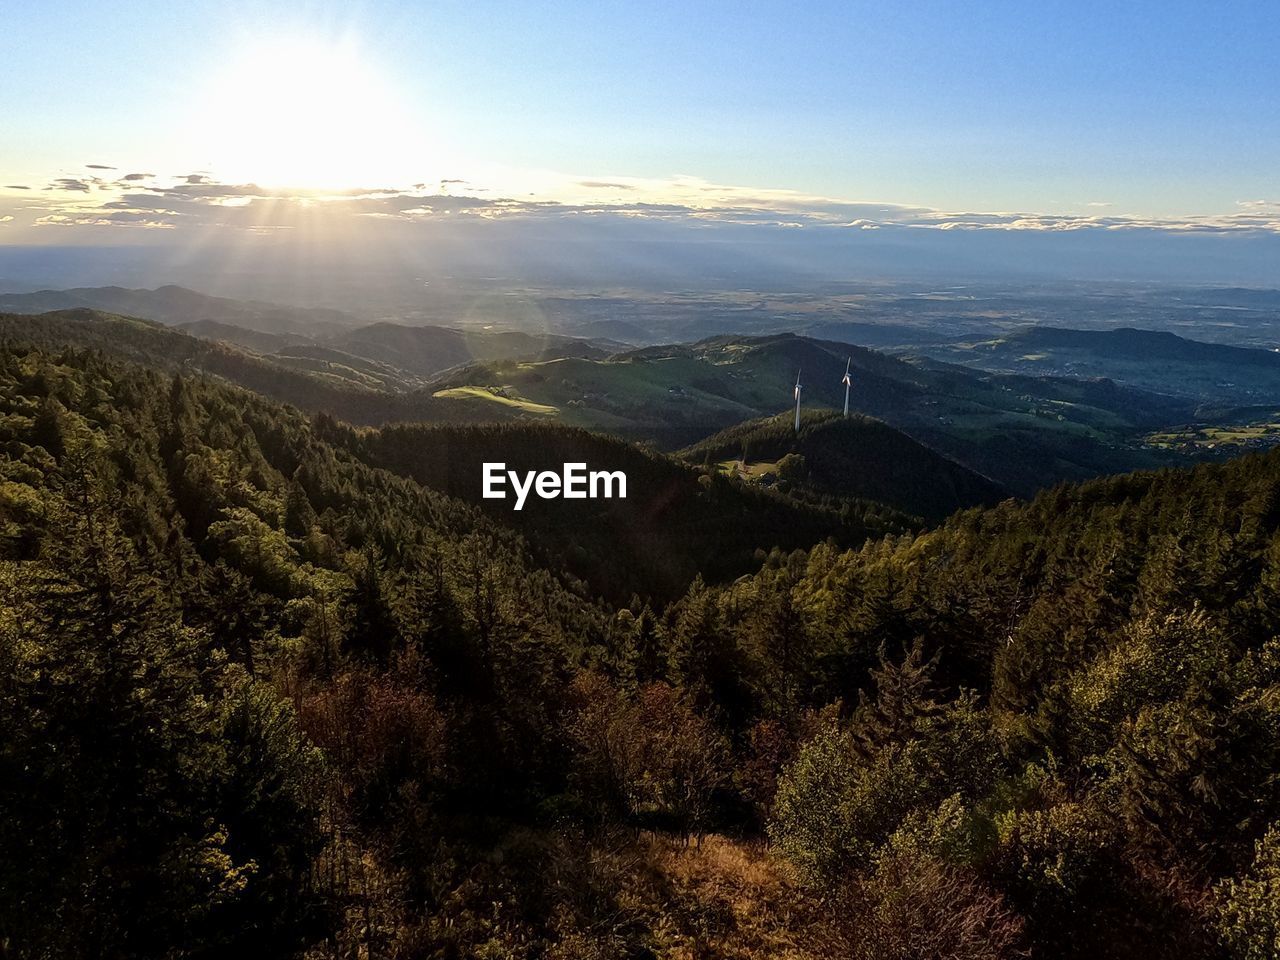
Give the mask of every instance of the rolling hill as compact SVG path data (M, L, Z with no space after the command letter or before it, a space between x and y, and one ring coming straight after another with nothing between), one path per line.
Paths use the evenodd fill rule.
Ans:
M932 450L881 421L859 415L846 419L835 413L811 412L804 414L799 434L794 433L791 414L740 423L680 452L690 463L716 462L732 473L742 472L770 483L778 479L777 463L789 454L802 457L801 474L794 485L820 493L871 499L935 521L967 507L993 504L1009 495L1001 486Z
M79 309L35 317L0 315L0 333L32 337L43 344L91 346L128 359L209 373L313 412L326 412L352 423L373 426L397 422L465 423L538 421L574 426L678 450L730 426L787 409L797 369L803 371L806 409L836 408L843 400L842 376L846 359L853 364L852 408L883 420L916 440L1022 496L1062 480L1179 463L1199 451L1158 447L1145 441L1147 435L1192 420L1195 402L1118 385L1110 380L990 374L932 360L908 361L866 349L791 335L717 338L697 343L629 351L601 359L577 356L470 363L428 379L392 364L318 342L289 344L273 354L259 354L222 339L214 342L148 322ZM398 327L391 343L413 330Z
M870 536L913 528L917 521L890 508L867 502L848 502L836 508L807 503L725 478L708 478L689 465L625 441L549 423L450 425L443 420L474 415L474 409L422 393L394 394L283 364L279 358L255 356L224 343L213 343L149 322L84 311L68 311L35 317L0 316L0 343L30 344L33 349L64 350L70 347L106 354L170 373L202 374L211 379L227 381L300 408L364 424L404 423L379 430L355 430L323 416L326 439L377 467L409 476L426 486L480 506L495 520L524 534L552 566L569 571L592 590L622 604L635 594L665 601L679 594L698 573L711 580L744 574L759 564L758 550L804 548L829 537L851 546ZM588 461L594 469L624 470L632 478L627 500L589 502L590 522L582 523L582 502L568 503L576 522L565 522L565 502L532 502L517 514L505 503L484 500L480 495L481 463L500 460L519 470L558 468L562 462Z
M563 356L604 357L611 351L589 340L550 334L540 335L500 329L457 329L441 326L413 326L387 322L364 324L357 316L337 310L295 306L211 296L172 284L152 290L102 287L0 294L0 312L35 314L73 309L90 309L179 327L196 336L233 343L264 355L301 344L322 346L368 360L379 361L415 375L432 375L467 362L518 358L545 359Z
M350 314L334 309L287 306L279 304L211 296L176 285L167 285L154 289L132 289L115 286L42 291L14 294L0 294L0 312L36 314L60 310L87 308L174 325L209 320L260 332L279 334L300 334L310 337L328 335L357 325L361 322Z
M922 345L916 349L931 357L994 372L1046 376L1105 377L1126 386L1168 394L1219 407L1267 403L1280 405L1280 354L1273 351L1190 340L1169 332L1129 328L1094 330L1031 326L991 339L971 339Z
M680 595L696 575L713 582L731 579L757 568L761 558L756 551L777 546L788 551L828 539L847 545L859 545L869 537L913 528L916 523L900 512L866 501L846 501L837 508L807 503L723 476L710 476L678 460L614 438L552 424L451 426L407 424L360 432L335 425L321 433L330 444L347 449L372 466L410 477L424 486L479 506L492 518L523 533L549 567L567 570L614 603L625 603L634 595L665 602ZM510 501L482 497L482 464L500 461L519 473L559 468L563 462L585 462L589 469L623 470L628 483L626 499L575 500L530 498L517 513Z
M539 336L515 331L461 330L437 326L410 326L384 322L362 327L325 340L326 345L359 356L384 362L415 374L432 375L472 361L506 360L520 358L543 360L565 357L603 358L610 352L589 341L554 335Z
M425 380L388 364L336 350L311 341L299 341L279 348L278 353L262 354L240 346L223 336L213 341L152 321L125 317L82 308L31 316L0 313L0 338L33 343L50 350L71 347L97 350L124 359L172 371L199 372L220 378L308 411L327 413L353 423L371 425L402 421L475 422L495 419L488 405L472 406L438 400L420 386Z
M1061 959L1271 956L1280 845L1280 552L1280 450L1227 463L1108 477L958 514L912 536L888 510L812 507L619 440L551 424L353 428L222 383L233 375L277 389L340 389L316 374L141 321L74 313L0 320L0 774L0 917L20 956L361 955L608 957L669 955L673 942L718 958L855 956L871 936L888 946L874 957L937 956L970 930L968 957ZM571 459L628 471L627 500L531 502L521 513L478 498L478 463L498 459L519 470ZM890 427L810 412L794 447L842 474L874 442L926 471L947 469ZM776 418L705 444L707 454L746 440L772 455L790 450ZM918 367L922 385L954 371Z
M489 404L494 418L512 415L501 407L514 400L562 422L680 448L742 421L772 415L789 406L797 370L805 383L805 406L834 409L843 403L841 379L848 360L853 368L852 408L882 420L1022 495L1058 481L1174 462L1140 442L1143 432L1191 418L1195 404L1187 400L1120 386L1110 381L989 374L928 360L912 362L855 346L785 334L765 337L718 337L692 344L645 348L598 360L517 361L469 365L435 379L432 398L474 406Z

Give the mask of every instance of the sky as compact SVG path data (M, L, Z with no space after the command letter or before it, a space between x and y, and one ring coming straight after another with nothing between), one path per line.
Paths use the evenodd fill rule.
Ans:
M1280 232L1279 4L1272 2L865 2L597 2L265 3L137 0L109 5L66 0L9 6L0 36L0 244L120 242L125 230L223 228L251 235L301 229L335 231L376 221L468 216L661 218L795 227Z

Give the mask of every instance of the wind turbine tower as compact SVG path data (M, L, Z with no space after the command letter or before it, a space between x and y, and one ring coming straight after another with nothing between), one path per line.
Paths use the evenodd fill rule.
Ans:
M851 376L850 372L851 362L851 356L847 362L846 370L842 380L845 387L844 404L843 416L847 419L849 415L849 401L851 382Z
M794 388L795 410L795 423L794 428L797 435L800 429L800 413L801 395L802 387L800 379L800 371L798 368L796 384Z

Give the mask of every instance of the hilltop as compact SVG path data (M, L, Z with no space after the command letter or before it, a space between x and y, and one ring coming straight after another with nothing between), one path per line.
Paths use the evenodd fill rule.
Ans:
M335 427L324 436L374 466L407 476L427 487L479 506L497 522L522 532L550 568L567 570L616 604L636 596L665 603L680 595L696 576L710 582L724 582L759 567L761 549L795 550L826 539L852 547L870 538L919 527L909 514L923 513L897 504L898 511L876 503L873 496L830 504L808 503L724 476L711 476L673 458L615 438L552 424L469 425L465 426L403 424L372 431L350 431ZM497 461L522 474L570 462L585 462L590 469L623 470L629 483L627 499L574 501L529 499L518 513L509 501L482 498L482 465Z
M1143 446L1137 439L1145 430L1189 419L1195 407L1189 401L1105 381L989 374L929 360L911 361L851 345L787 334L762 337L717 337L695 343L653 347L619 353L604 360L515 361L465 366L438 377L430 387L432 398L462 405L472 417L485 405L494 419L523 412L679 449L742 421L770 416L789 408L797 370L805 383L805 408L838 409L843 403L842 377L848 361L853 370L852 409L881 419L919 441L1022 495L1063 479L1081 479L1112 471L1172 462L1167 455Z
M555 335L539 336L515 331L463 330L434 326L409 326L381 321L327 339L327 346L360 356L385 362L415 374L430 375L470 362L524 358L542 360L564 357L604 358L609 352L591 341Z
M316 341L271 342L273 353L259 353L222 338L213 342L149 322L81 310L31 317L0 315L0 333L11 331L49 344L86 344L132 360L202 370L313 412L326 412L354 424L373 425L409 421L440 423L553 422L677 450L741 422L771 416L788 407L797 369L805 382L805 409L837 408L844 400L840 381L847 361L853 364L852 408L880 419L918 441L1021 496L1065 479L1081 479L1121 470L1184 462L1199 450L1161 449L1145 441L1149 434L1193 419L1195 402L1098 379L993 374L931 360L908 360L849 345L794 336L730 337L595 356L603 346L577 342L524 342L556 357L471 362L434 375L416 374L391 361L360 355L358 340L344 350ZM404 337L417 337L410 327L389 331L381 356ZM502 351L512 342L495 335Z
M743 473L772 484L778 480L780 461L791 455L802 458L793 467L789 485L823 494L867 498L934 521L967 507L992 504L1010 495L1001 486L924 446L881 421L856 414L847 419L834 412L805 412L799 434L794 432L791 413L740 423L679 452L690 463L715 463L731 473Z
M360 323L353 315L329 308L288 306L274 303L212 296L175 285L166 285L153 289L132 289L115 286L0 294L0 312L35 314L70 309L90 309L160 322L173 325L208 320L266 333L312 336L335 333Z

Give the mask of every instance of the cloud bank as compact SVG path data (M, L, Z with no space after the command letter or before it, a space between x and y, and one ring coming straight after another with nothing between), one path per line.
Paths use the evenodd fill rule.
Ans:
M807 283L865 278L1026 278L1280 285L1280 200L1249 198L1216 215L1177 218L1125 216L1114 201L1082 201L1077 212L942 210L930 206L824 197L788 190L725 185L686 175L654 179L516 171L488 178L446 177L407 186L373 185L337 190L290 190L220 179L210 170L160 174L107 170L98 163L85 176L64 172L55 178L0 188L0 276L41 275L50 283L69 275L60 268L38 273L32 264L67 263L73 251L121 251L120 259L98 259L74 278L117 283L136 264L140 281L167 283L191 264L232 274L275 272L308 287L342 275L361 281L372 275L403 278L462 277L604 287L642 283L657 290L709 284ZM23 250L46 251L25 262Z
M1250 199L1219 215L1176 218L1135 217L1109 212L1113 204L1091 201L1082 205L1085 212L1064 214L1017 211L950 211L898 203L853 201L782 190L720 185L687 175L665 179L543 177L535 190L519 194L457 178L405 188L390 186L323 191L268 188L256 184L221 182L205 171L165 178L133 171L121 176L60 177L43 184L14 184L4 187L3 213L14 217L19 228L217 229L256 233L323 228L366 227L371 220L407 224L463 218L544 220L627 219L685 223L689 226L731 224L826 230L869 230L903 228L949 231L1117 231L1141 229L1177 233L1280 233L1280 200ZM105 173L115 169L103 164L87 164L87 168Z

